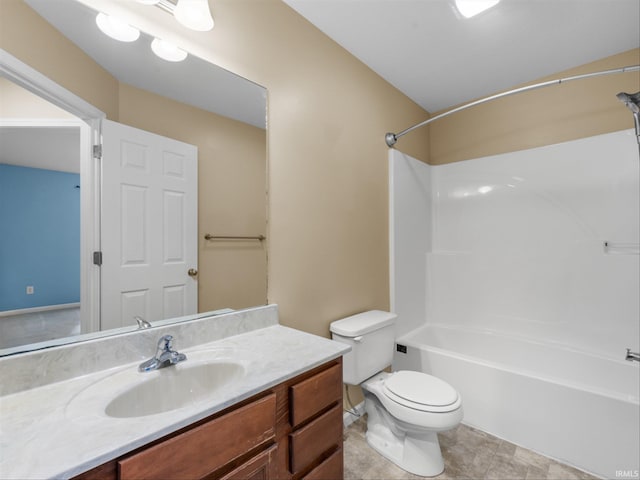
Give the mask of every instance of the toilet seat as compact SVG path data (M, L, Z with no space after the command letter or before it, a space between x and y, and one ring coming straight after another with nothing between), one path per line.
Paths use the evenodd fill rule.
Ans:
M390 375L384 380L383 391L384 395L391 400L406 407L425 412L443 413L452 411L460 407L461 402L458 394L455 389L441 379L421 372L411 371L399 371Z

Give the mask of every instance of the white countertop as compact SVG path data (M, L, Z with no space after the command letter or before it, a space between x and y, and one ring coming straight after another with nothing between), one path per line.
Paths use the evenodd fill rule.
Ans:
M246 372L244 376L212 394L207 400L172 411L140 417L126 418L112 418L104 414L104 408L117 393L118 385L114 385L114 379L132 375L113 375L128 369L136 375L139 361L0 397L0 479L65 479L84 472L168 434L341 355L350 350L347 345L279 325L273 325L179 351L199 357L210 354L212 358L233 358L242 363Z

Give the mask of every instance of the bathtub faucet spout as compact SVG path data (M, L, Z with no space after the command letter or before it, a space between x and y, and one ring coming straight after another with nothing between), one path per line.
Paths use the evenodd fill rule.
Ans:
M638 352L631 352L629 348L627 348L626 351L626 355L625 360L630 361L636 361L640 362L640 353Z

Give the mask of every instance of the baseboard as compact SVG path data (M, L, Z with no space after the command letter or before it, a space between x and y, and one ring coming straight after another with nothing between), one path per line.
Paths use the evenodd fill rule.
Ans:
M81 303L73 303L54 305L45 306L28 308L13 310L5 311L0 311L0 317L4 317L24 314L58 310L74 308L79 308Z
M361 402L352 409L356 414L349 412L345 411L343 414L343 419L344 429L350 425L358 419L365 412L364 401Z

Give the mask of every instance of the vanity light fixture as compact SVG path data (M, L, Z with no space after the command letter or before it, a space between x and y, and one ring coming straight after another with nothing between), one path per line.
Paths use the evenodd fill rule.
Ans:
M124 42L132 42L137 40L140 36L140 31L136 28L117 18L100 12L96 17L96 23L100 30L108 36L116 40ZM151 44L151 48L154 54L167 61L174 62L179 62L184 60L188 55L186 51L181 49L172 43L155 37Z
M136 0L140 3L146 5L154 5L169 13L174 15L174 17L179 23L188 28L197 31L210 31L214 26L214 21L209 6L208 0Z
M187 56L187 52L179 48L175 45L167 41L155 37L151 44L151 48L154 53L159 57L167 61L174 62L179 62L184 60Z
M178 1L173 13L177 21L186 27L198 31L210 31L214 26L214 22L209 7L208 0L178 0Z
M470 18L480 13L493 7L498 4L500 0L455 0L455 5L457 10L460 14L466 18Z
M136 28L119 19L116 17L99 12L96 18L96 23L100 30L108 36L116 40L124 42L132 42L137 40L140 35L140 31Z
M210 11L208 0L137 0L139 4L156 6L167 12L173 14L177 21L188 28L198 31L210 31L215 24ZM126 42L132 42L138 39L140 35L139 30L116 18L100 12L96 18L96 22L101 31L114 39ZM175 45L162 39L155 38L151 44L152 51L162 59L172 62L178 62L184 60L187 56L187 52L179 48Z

